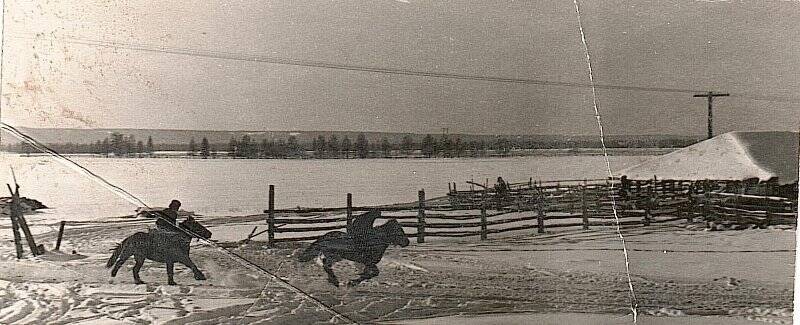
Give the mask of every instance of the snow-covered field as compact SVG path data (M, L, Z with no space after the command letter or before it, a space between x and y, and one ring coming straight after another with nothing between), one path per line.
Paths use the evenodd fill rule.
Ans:
M542 234L528 233L480 241L474 238L438 240L432 237L428 243L390 248L380 265L381 275L354 288L329 286L319 262L298 263L293 257L308 244L284 244L271 249L258 242L228 247L359 323L444 324L457 320L466 324L563 324L622 324L631 322L629 296L623 258L616 232L610 227L596 227L588 231L565 228ZM329 322L333 317L298 294L289 291L267 275L248 268L231 259L214 247L194 243L191 257L208 276L208 281L195 281L186 267L176 265L176 286L167 286L164 266L147 261L141 273L146 285L133 285L131 260L115 279L104 266L111 246L133 232L146 229L153 220L126 219L122 222L67 227L61 251L16 261L10 241L3 240L0 250L0 323L41 324L93 323L110 324L304 324ZM794 249L794 231L780 229L709 232L677 224L624 228L631 261L631 271L641 319L648 324L708 324L791 323ZM245 238L252 227L263 221L263 216L206 218L199 219L216 233L213 238L233 242ZM342 280L354 277L360 271L356 265L342 262L334 268ZM54 231L36 237L50 249L54 245Z
M83 157L73 157L76 162L139 198L151 206L166 206L173 198L183 201L183 209L205 215L241 215L261 213L267 207L268 185L276 185L276 208L345 206L346 193L352 193L354 205L377 205L416 201L418 190L425 189L428 198L444 195L450 182L457 182L460 189L468 181L484 182L501 176L508 181L526 181L530 178L542 180L608 177L603 156L570 156L566 157L530 157L463 159L361 159L335 160L167 159L114 159ZM100 185L46 157L24 157L0 152L0 176L7 184L12 182L8 167L13 167L21 187L21 195L41 200L45 205L54 208L31 218L56 222L60 220L88 220L132 214L136 207L121 199ZM614 170L634 165L649 158L645 156L621 156L610 158Z
M295 257L309 243L289 243L267 248L262 235L246 245L239 244L255 226L265 230L265 215L250 215L266 208L266 184L277 184L279 206L342 206L345 193L353 192L356 205L379 204L414 201L418 188L425 188L430 197L445 193L447 182L503 176L508 180L593 178L605 176L601 157L533 157L498 159L295 161L148 159L79 158L81 163L152 205L162 205L177 197L184 202L183 208L205 214L197 219L214 232L213 240L359 323L438 324L461 322L468 324L622 324L631 322L630 294L620 242L614 227L554 228L543 234L527 231L490 235L488 240L427 238L428 243L390 248L379 266L381 275L354 288L329 286L319 262L298 263ZM209 279L197 282L188 268L176 266L176 286L168 286L164 265L148 261L141 272L145 285L133 285L130 260L115 279L105 267L111 248L127 236L152 226L154 220L117 217L132 214L134 207L86 179L43 157L12 157L3 161L15 167L22 193L56 209L26 215L38 242L53 250L59 220L73 220L66 229L60 252L16 260L7 218L0 219L0 324L288 324L345 323L300 294L287 288L266 273L237 262L218 246L194 243L191 256ZM622 228L628 247L632 280L640 318L644 324L700 324L791 323L795 231L778 229L708 232L701 226L678 223ZM361 266L342 261L334 267L342 282L359 274ZM641 161L647 157L612 157L614 171Z

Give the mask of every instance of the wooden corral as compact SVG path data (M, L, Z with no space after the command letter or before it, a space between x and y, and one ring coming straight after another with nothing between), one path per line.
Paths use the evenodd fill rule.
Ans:
M797 225L797 201L786 198L740 194L746 186L741 182L691 181L652 180L646 181L631 181L615 179L550 181L540 182L531 179L527 182L513 183L502 189L481 186L460 192L453 183L446 197L426 199L424 191L419 191L419 200L412 204L376 207L352 205L352 196L348 194L346 206L335 208L270 209L265 211L269 216L268 220L269 245L281 242L315 240L327 231L344 231L356 212L379 209L384 220L397 219L409 235L420 243L431 237L475 237L485 239L494 234L523 230L536 230L540 233L552 228L577 227L588 229L599 226L615 226L618 218L620 226L649 225L655 223L682 221L705 221L720 224L738 224L762 227L773 225ZM274 194L272 190L270 207L274 207Z

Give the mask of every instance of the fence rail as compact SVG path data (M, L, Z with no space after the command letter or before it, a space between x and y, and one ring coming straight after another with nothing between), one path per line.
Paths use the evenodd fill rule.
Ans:
M397 220L406 231L407 236L421 243L428 237L479 237L485 239L492 234L535 229L540 233L552 228L575 227L589 228L615 225L618 219L621 226L645 225L683 220L692 222L699 217L705 222L754 224L761 227L780 224L797 226L797 201L781 197L749 195L724 192L740 185L736 182L684 181L657 180L641 181L628 181L616 179L572 180L539 182L531 179L527 182L511 183L505 188L497 189L481 186L464 191L457 190L456 184L451 184L448 196L426 200L424 189L418 192L418 202L388 206L352 206L352 194L347 195L346 206L335 208L314 208L274 209L274 187L270 186L270 208L264 212L268 215L268 243L315 240L327 231L344 231L352 223L354 212L378 210L385 213L379 218Z

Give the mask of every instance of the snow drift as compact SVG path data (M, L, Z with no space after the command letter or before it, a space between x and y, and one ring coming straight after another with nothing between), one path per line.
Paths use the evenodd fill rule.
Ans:
M762 181L776 181L781 185L796 183L798 179L798 132L760 131L758 132L729 132L696 144L647 161L641 164L622 170L618 174L633 180L643 180L654 178L672 180L741 180L757 178Z

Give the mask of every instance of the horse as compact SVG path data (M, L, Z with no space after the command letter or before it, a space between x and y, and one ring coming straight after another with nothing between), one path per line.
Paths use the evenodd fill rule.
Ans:
M128 237L112 249L113 252L106 265L107 269L113 266L110 276L115 277L119 269L130 256L134 256L136 262L133 268L133 277L136 284L145 284L139 277L139 272L146 259L165 263L169 285L175 285L173 274L174 263L181 263L193 270L195 280L206 280L205 276L190 259L189 252L191 239L196 236L206 239L210 238L212 233L193 218L189 217L177 226L184 230L177 229L173 232L159 229L153 230L147 233L143 232L138 232Z
M357 279L350 280L348 285L352 287L379 274L377 264L382 258L386 249L392 244L406 247L410 243L400 224L393 219L380 226L372 228L369 221L369 231L356 232L349 234L339 231L328 232L311 244L297 259L301 262L308 262L321 254L323 258L323 267L328 276L328 282L337 287L339 286L339 281L332 269L333 264L344 259L364 264L364 270ZM375 216L373 214L370 219L374 220Z

